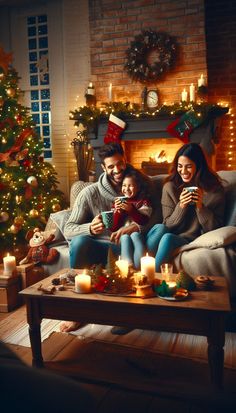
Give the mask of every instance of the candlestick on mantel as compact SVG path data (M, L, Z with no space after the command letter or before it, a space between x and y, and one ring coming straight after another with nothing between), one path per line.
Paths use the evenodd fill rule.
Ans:
M186 90L187 89L184 89L181 94L181 98L182 102L186 102L187 101L187 97L188 93Z
M108 101L111 102L112 102L112 83L109 84L108 95Z
M15 256L10 256L9 252L6 257L3 258L3 262L4 268L3 275L7 277L11 277L16 270L16 260Z
M194 102L195 100L195 87L192 83L190 86L190 102Z
M141 265L141 273L144 275L146 275L150 284L153 282L155 274L155 258L150 256L149 257L147 252L146 256L142 257L140 261Z
M203 74L201 74L201 76L198 80L198 87L205 86L205 80L203 76Z
M85 273L86 270L85 269L83 274L79 274L76 276L75 277L75 291L79 293L89 293L91 290L91 276Z

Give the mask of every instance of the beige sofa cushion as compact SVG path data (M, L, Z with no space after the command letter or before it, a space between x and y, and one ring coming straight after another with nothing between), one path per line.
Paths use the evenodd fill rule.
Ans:
M203 248L214 249L227 246L236 242L236 227L232 226L224 226L226 227L221 227L203 234L188 244L183 246L178 249L178 252L199 248Z

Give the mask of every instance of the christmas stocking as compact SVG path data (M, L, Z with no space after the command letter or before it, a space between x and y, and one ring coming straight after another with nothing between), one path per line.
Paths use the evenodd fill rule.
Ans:
M189 136L193 130L194 129L200 125L203 121L201 117L197 116L197 114L192 110L190 110L187 112L179 118L175 120L169 125L168 124L167 131L173 136L178 138L184 142L184 143L188 143L189 141Z
M104 142L105 144L109 143L114 142L120 143L120 137L125 128L126 123L117 117L112 114L110 114L108 124L108 128L106 134L104 138Z

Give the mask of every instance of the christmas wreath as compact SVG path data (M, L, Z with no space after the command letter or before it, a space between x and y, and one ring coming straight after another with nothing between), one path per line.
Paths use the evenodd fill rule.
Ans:
M135 36L134 41L131 42L131 47L126 51L127 57L127 61L125 65L125 69L133 80L143 83L151 83L156 81L174 65L176 53L176 45L174 40L168 35L162 32L156 32L151 30L147 30Z

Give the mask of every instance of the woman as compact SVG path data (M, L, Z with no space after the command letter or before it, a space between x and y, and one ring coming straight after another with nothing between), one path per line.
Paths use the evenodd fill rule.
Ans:
M155 257L156 265L156 271L160 271L160 265L164 262L170 262L173 251L177 248L192 241L203 233L213 230L223 225L225 198L224 189L220 179L216 173L209 167L202 148L197 143L189 143L182 146L177 152L174 158L170 174L167 178L163 188L161 204L162 203L163 224L157 224L147 233L146 244L148 252ZM185 188L192 186L198 187L192 192Z

